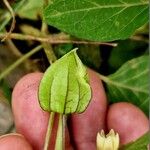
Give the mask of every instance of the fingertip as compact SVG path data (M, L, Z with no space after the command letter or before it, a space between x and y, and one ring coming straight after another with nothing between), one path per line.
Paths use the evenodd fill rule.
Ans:
M50 113L43 110L42 109L39 104L38 99L38 89L43 73L31 73L21 78L16 85L13 91L12 100L12 106L16 128L18 133L23 134L29 142L30 142L34 149L39 150L43 149L48 123ZM52 137L50 143L49 149L53 149L55 145L55 138L57 133L58 119L58 115L56 114L55 116L52 134ZM68 136L66 136L66 146L68 150L72 148L71 147L69 140L68 129L66 132Z
M0 149L3 150L13 150L11 149L16 150L21 150L19 149L24 150L32 150L32 147L31 146L22 135L18 134L6 134L8 135L1 136L0 139Z
M30 73L22 77L16 84L13 90L12 95L12 107L13 105L14 104L16 99L19 95L20 98L22 94L27 91L27 93L29 89L30 91L30 88L37 90L37 88L41 79L43 75L43 73L37 72L35 73Z
M26 75L19 80L16 85L13 91L12 98L12 109L13 111L15 124L17 132L24 135L29 142L30 140L30 142L35 149L40 149L43 147L45 136L45 134L47 127L49 115L49 113L42 110L39 104L38 99L38 87L43 74L38 72L39 73L31 73Z
M106 123L105 125L105 120L107 108L107 101L104 89L101 81L97 74L97 73L90 69L88 69L88 72L90 80L90 84L92 91L92 98L90 103L86 110L83 113L79 114L74 114L70 119L70 128L71 134L75 148L78 149L88 149L86 150L96 149L96 136L98 132L102 129L105 129Z
M130 142L134 141L137 139L149 130L149 126L148 119L144 113L137 107L130 103L124 102L118 102L120 103L116 103L112 105L111 105L108 111L107 120L107 125L109 130L112 129L119 133L121 144L126 144Z

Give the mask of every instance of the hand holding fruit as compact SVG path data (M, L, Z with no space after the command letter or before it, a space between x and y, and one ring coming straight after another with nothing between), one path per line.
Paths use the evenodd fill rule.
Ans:
M118 133L120 137L120 145L125 144L137 139L142 135L149 130L148 118L144 114L140 109L133 105L128 103L123 102L114 104L109 107L107 105L107 101L104 89L102 83L99 78L94 71L88 70L90 78L90 83L92 90L92 99L88 107L84 113L70 116L68 119L68 128L66 128L66 149L68 150L72 149L85 150L96 150L96 137L97 133L103 129L107 132L112 129ZM12 102L12 106L13 110L15 123L18 134L7 135L0 137L0 150L8 150L13 148L13 150L21 150L19 149L27 150L31 150L32 148L36 150L42 150L43 148L44 141L48 122L49 114L41 109L38 102L38 97L37 95L38 91L38 87L43 74L41 73L31 73L22 78L16 85L13 92ZM58 118L56 116L56 120L54 125L55 127L53 134L53 138L50 143L49 149L53 149L55 141L54 140L56 135L57 123Z

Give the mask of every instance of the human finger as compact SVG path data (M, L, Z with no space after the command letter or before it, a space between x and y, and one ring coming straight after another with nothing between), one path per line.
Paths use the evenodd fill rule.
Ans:
M98 132L102 129L105 129L106 126L105 121L106 114L107 108L107 101L104 89L101 81L97 74L93 71L89 69L88 70L89 77L90 79L90 83L92 91L92 98L90 103L86 110L81 114L75 114L71 116L70 121L70 132L73 134L70 134L73 141L72 141L75 148L75 149L80 150L92 150L96 149L96 136Z
M118 102L120 103L116 103L112 105L111 105L108 111L107 120L107 125L109 130L112 129L119 133L121 145L126 144L133 141L137 139L149 130L149 124L148 119L144 113L137 107L132 104L125 102Z
M10 134L2 136L0 138L0 150L13 150L11 149L16 150L32 150L32 147L31 146L23 136L19 134Z
M34 149L38 150L42 150L44 146L44 142L47 128L48 124L49 114L48 112L42 110L39 104L38 99L38 87L41 79L43 75L42 73L32 73L25 76L19 80L15 87L13 91L12 98L12 107L14 116L15 124L18 133L19 133L23 134L29 142L30 142ZM49 148L51 149L54 147L58 120L58 119L57 115L54 122L54 129L52 133L52 136ZM69 150L71 147L69 141L69 137L67 135L66 140L66 146ZM70 134L65 134L68 135Z

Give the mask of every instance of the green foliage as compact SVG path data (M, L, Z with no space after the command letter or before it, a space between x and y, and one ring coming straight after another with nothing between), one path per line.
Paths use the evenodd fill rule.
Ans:
M38 0L38 3L37 0L28 0L25 6L16 13L22 18L25 18L34 20L38 19L38 15L41 15L42 11L43 4L43 0Z
M120 41L118 42L118 46L113 48L111 52L111 53L110 57L108 61L110 66L110 71L114 71L118 69L120 67L127 61L136 57L143 55L147 50L148 44L144 42L140 41L136 41L128 39L126 40Z
M109 77L103 80L106 82L109 95L109 99L111 102L115 102L124 101L130 102L138 106L139 107L148 115L149 109L149 85L148 76L149 70L148 68L149 56L140 56L142 57L135 58L131 60L126 63L118 70L114 74L107 76Z
M73 49L73 44L59 44L61 45L57 45L54 47L54 51L57 57L58 58L59 58L66 54Z
M76 50L73 50L61 58L49 67L45 73L41 81L39 88L39 101L41 106L44 110L56 112L63 114L68 114L76 112L79 113L83 112L86 108L91 98L91 91L90 87L88 83L88 78L86 70L76 53Z
M134 104L143 110L148 115L149 84L148 83L148 63L149 57L147 56L148 30L147 21L148 23L148 0L112 0L108 1L102 0L50 0L46 1L40 0L17 0L9 2L15 13L23 23L19 24L16 23L15 32L21 31L21 33L13 34L14 38L28 41L17 45L21 45L21 55L17 55L15 51L18 51L19 46L16 48L12 41L7 40L6 45L12 48L12 52L16 54L18 60L11 65L0 74L0 88L4 95L9 99L10 97L10 89L6 83L2 79L4 78L19 65L32 55L37 52L42 48L45 50L43 38L46 42L53 42L52 48L48 49L49 53L45 53L50 56L53 52L53 48L56 55L60 59L50 66L46 71L39 87L39 101L42 108L47 111L52 111L64 114L68 114L76 112L80 113L84 111L88 105L91 98L91 91L85 66L81 63L83 62L86 65L101 72L100 77L106 84L106 91L109 97L110 103L113 103L121 101L126 101ZM12 17L9 11L0 4L0 37L4 38L5 27L7 30L7 26L11 21ZM138 140L123 147L120 149L127 150L146 150L148 142L148 132ZM91 40L100 42L105 41L112 41L117 40L118 46L113 48L108 46L108 44L102 46L96 45L88 45L88 44L78 45L78 43L83 39ZM23 47L29 47L38 43L31 41L36 40L41 42L42 46L39 46L28 52L24 55ZM32 27L34 23L39 23L40 16L44 16L45 21L52 27L47 28L47 24L42 23L42 27L37 26L36 29ZM102 75L113 71L117 71L114 74L108 75L108 77ZM49 2L49 5L43 10L43 2ZM62 31L69 33L69 36L61 36ZM78 57L75 50L71 51L75 47L79 47ZM1 58L6 59L1 52L0 51ZM40 53L39 56L35 56L39 61ZM75 38L70 35L78 37L79 38ZM15 40L16 44L19 41ZM79 56L82 60L82 62L80 61ZM32 71L27 69L27 72ZM62 129L60 132L62 136ZM51 47L52 45L46 44ZM62 44L63 42L68 44ZM106 55L107 51L109 54ZM122 39L127 39L123 41Z
M5 27L9 22L11 18L11 16L9 12L7 11L9 10L3 10L3 13L0 14L0 32L2 32ZM14 12L16 12L24 6L25 3L26 5L26 0L19 0L21 1L17 1L17 2L13 4L13 8ZM2 13L2 10L1 11Z
M99 1L100 0L91 0L93 1L85 0L57 0L45 8L44 13L44 18L47 23L59 29L77 37L86 39L90 40L103 41L110 41L118 39L124 39L129 37L138 28L147 22L148 22L148 0L131 0L133 1L126 0L122 1L116 0L107 1L103 0Z
M84 64L90 67L90 68L97 69L100 67L101 61L100 49L99 46L95 45L79 45L78 48L79 46L78 54Z
M77 52L80 59L82 60L83 64L84 64L89 67L94 69L98 69L99 68L101 63L100 50L98 45L78 45L76 46L80 49ZM56 55L57 55L57 58L59 58L64 55L68 52L72 50L73 48L73 44L63 44L56 46L54 50Z
M120 150L148 150L149 138L149 132L146 133L137 140L134 142L128 144L122 147Z

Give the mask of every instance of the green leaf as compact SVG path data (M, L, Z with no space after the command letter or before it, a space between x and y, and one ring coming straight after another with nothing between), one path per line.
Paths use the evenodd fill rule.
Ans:
M47 23L59 29L77 37L86 39L90 40L103 41L110 41L118 39L123 39L127 38L138 28L147 22L148 22L148 4L149 4L148 0L111 0L106 2L106 0L57 0L45 8L44 13L44 18Z
M80 59L82 60L83 64L84 64L89 67L95 69L99 69L101 63L100 50L98 45L77 45L78 48L79 46L79 50L77 52ZM68 52L72 50L73 46L73 44L69 44L71 43L68 44L64 44L56 45L54 49L55 53L57 56L57 58L61 58L59 57L62 56L66 54Z
M22 18L24 18L34 20L38 19L38 15L40 15L42 11L43 4L43 0L38 0L38 3L37 0L28 0L28 1L24 7L17 12L18 15Z
M51 111L66 114L74 113L75 112L80 113L84 111L89 103L91 96L91 91L90 87L88 83L88 77L86 69L80 60L76 53L76 50L73 50L58 60L47 69L41 81L39 88L39 101L42 108L47 111Z
M116 69L117 69L127 61L136 57L138 57L142 55L147 51L148 45L147 43L140 41L135 41L128 39L127 40L119 41L118 46L113 48L110 55L109 61L109 65L112 71L116 71Z
M121 150L148 150L149 138L149 132L148 132L145 134L137 140L134 142L128 144L122 147Z
M99 45L78 45L79 48L78 53L78 54L82 61L85 65L96 70L98 70L101 64L101 57Z
M149 110L148 105L149 107L149 83L148 79L149 67L148 61L149 63L149 56L140 56L142 57L135 58L129 61L122 66L118 71L113 74L108 76L108 78L106 77L102 77L102 78L106 84L108 91L110 101L113 102L125 101L130 102L138 106L139 107L148 115Z
M57 58L59 58L71 51L73 48L73 44L71 43L67 44L63 44L55 45L54 48L55 56L56 54Z

